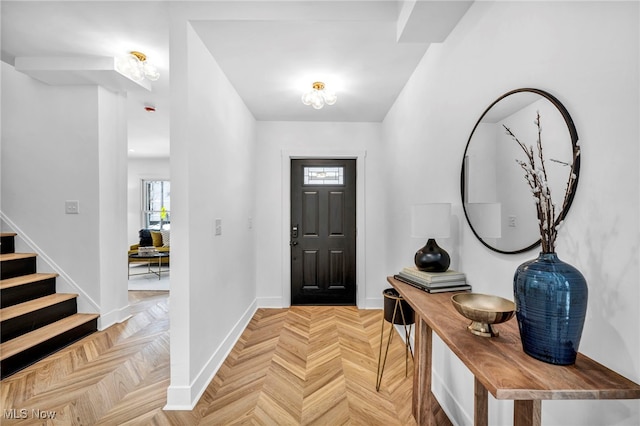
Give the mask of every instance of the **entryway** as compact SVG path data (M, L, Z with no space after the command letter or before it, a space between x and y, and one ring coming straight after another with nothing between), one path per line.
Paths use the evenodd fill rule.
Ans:
M356 305L356 159L291 159L291 222L290 226L291 286L291 305Z

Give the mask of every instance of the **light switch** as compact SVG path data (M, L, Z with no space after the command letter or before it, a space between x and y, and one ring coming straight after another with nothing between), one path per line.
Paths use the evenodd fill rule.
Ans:
M221 219L215 219L215 236L220 236L222 233L222 223Z
M511 227L516 227L517 225L517 219L515 215L512 215L508 217L508 226Z
M79 201L77 200L66 200L65 203L65 213L68 214L79 214Z

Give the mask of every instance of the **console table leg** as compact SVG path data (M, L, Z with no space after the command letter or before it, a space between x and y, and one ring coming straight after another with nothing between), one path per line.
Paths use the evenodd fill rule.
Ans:
M432 370L432 329L421 317L416 321L415 336L414 363L413 398L412 401L413 415L418 425L436 426L432 410L431 376Z
M514 400L514 426L541 426L541 400Z
M474 426L488 426L488 391L480 381L475 377L474 390L475 397L474 400Z

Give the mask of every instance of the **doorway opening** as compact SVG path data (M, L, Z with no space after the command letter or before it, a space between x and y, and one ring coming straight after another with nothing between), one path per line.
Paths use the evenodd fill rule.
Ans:
M291 305L356 305L356 159L291 159L290 180L290 251Z

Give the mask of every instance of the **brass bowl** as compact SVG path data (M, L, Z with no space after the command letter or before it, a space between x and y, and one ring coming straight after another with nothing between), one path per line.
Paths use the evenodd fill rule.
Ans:
M484 337L491 337L498 336L498 332L491 325L505 322L512 318L515 312L515 305L512 301L496 296L474 293L458 293L451 297L452 304L461 315L471 320L471 324L467 327L470 332L476 335Z

